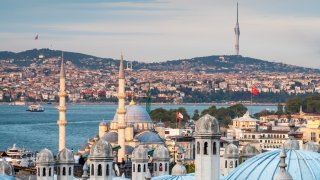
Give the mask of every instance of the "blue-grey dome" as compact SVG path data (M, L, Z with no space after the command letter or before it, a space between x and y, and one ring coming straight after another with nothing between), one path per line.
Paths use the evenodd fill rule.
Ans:
M131 104L132 105L127 105L126 108L125 121L128 123L137 123L139 122L144 123L142 122L148 123L152 123L152 121L150 117L145 108L139 105ZM116 113L112 122L117 122L118 116L117 118L117 113Z
M102 136L101 140L102 139L110 143L118 143L118 133L113 131L109 131L111 132L107 132L104 136Z
M160 143L161 143L162 145L163 141L158 134L157 134L153 132L147 131L145 131L141 133L136 135L135 138L140 142L147 144Z
M195 180L195 174L193 173L189 173L191 174L187 174L183 176L167 175L159 176L151 178L153 180Z
M233 179L242 180L256 180L260 179L267 180L272 180L279 169L279 164L280 160L279 155L282 150L275 150L257 155L246 161L239 166L231 172L228 176L223 179L228 180L235 180ZM319 179L320 175L320 154L313 152L301 150L290 150L286 150L287 157L285 161L287 165L286 169L290 174L293 178L293 180L303 180L307 179L310 180L314 180Z

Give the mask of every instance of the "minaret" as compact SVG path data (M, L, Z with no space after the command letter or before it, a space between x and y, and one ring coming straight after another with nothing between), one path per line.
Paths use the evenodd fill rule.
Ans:
M236 44L235 45L236 55L239 55L239 43L240 31L238 19L238 2L237 5L237 20L236 25L234 29L236 37Z
M60 75L60 89L58 94L59 96L59 104L58 109L59 115L59 119L57 123L59 127L59 151L63 150L66 146L66 127L67 123L66 116L66 106L65 99L66 95L65 88L65 75L64 62L63 51L62 54L61 66Z
M118 144L121 147L118 152L118 162L122 162L122 161L125 157L125 130L126 126L125 117L126 110L125 109L125 78L124 74L123 57L122 52L121 54L120 66L119 71L119 79L118 98L118 107L117 111L118 117Z

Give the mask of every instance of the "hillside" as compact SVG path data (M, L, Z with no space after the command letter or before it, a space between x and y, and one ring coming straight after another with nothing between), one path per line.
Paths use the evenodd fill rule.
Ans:
M300 67L281 63L278 63L247 57L231 55L220 56L212 55L214 56L198 57L190 59L178 60L173 60L164 62L152 63L145 63L134 61L133 64L133 68L137 70L142 69L148 69L156 71L169 70L184 70L198 72L204 72L208 73L213 72L231 72L235 73L244 71L249 72L257 71L268 72L297 72L320 73L320 69L316 69ZM0 51L0 60L12 60L12 63L16 64L19 66L28 66L32 63L41 63L42 59L39 59L39 55L44 55L45 58L56 57L61 55L61 51L46 49L34 49L17 53L5 51ZM102 58L84 54L72 52L64 52L65 59L69 60L77 66L82 68L97 69L110 69L119 64L120 61L109 58Z

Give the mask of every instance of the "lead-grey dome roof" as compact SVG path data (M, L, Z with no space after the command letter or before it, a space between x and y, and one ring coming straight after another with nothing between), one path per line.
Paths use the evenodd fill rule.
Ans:
M113 157L113 152L112 147L110 143L102 139L101 139L94 144L92 146L90 150L90 157Z
M319 144L315 142L310 141L308 142L304 145L304 150L308 151L319 152Z
M57 156L57 161L61 163L61 162L64 163L74 163L75 159L74 160L74 155L72 151L66 148L65 148L59 152Z
M224 156L227 157L237 157L239 156L238 147L235 145L231 143L231 144L228 145L225 149L225 151Z
M55 162L53 154L50 150L45 148L46 149L41 150L37 155L36 159L36 163L53 163Z
M169 154L169 152L167 148L163 145L158 145L160 146L156 147L153 153L153 159L156 160L168 160L170 159Z
M196 134L214 134L219 133L219 125L218 120L214 117L208 114L206 114L197 121L196 124L195 130Z
M153 132L149 131L145 131L141 133L136 135L135 138L136 139L140 142L146 144L162 144L163 142L163 141L159 135Z
M133 104L126 106L125 122L130 123L152 123L152 121L148 113L145 108L139 105ZM118 122L118 117L117 112L114 117L112 122Z
M179 163L177 163L172 169L172 175L179 176L185 176L187 172L185 166Z
M104 136L102 136L101 140L102 139L110 143L118 143L118 133L113 131L109 131L111 132L107 132Z
M144 145L140 145L135 148L134 149L132 153L132 160L147 161L148 161L148 154L147 150L142 146Z
M13 166L8 162L4 159L1 161L0 162L0 176L2 175L13 176L15 174ZM1 180L1 176L0 178Z
M258 152L258 151L255 146L251 145L252 144L248 144L244 146L242 150L242 155L245 156L253 156L259 153Z

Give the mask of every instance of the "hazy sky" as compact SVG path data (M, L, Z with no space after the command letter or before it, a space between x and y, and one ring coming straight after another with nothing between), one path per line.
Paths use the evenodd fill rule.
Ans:
M230 0L86 0L0 0L0 50L19 51L35 48L52 48L85 53L101 57L119 58L120 51L124 52L125 59L151 62L195 57L200 56L234 54L235 37L233 28L236 22L236 1ZM300 0L239 0L240 46L240 55L310 67L320 68L320 0L314 0L304 1ZM34 40L35 35L39 33L39 40Z

